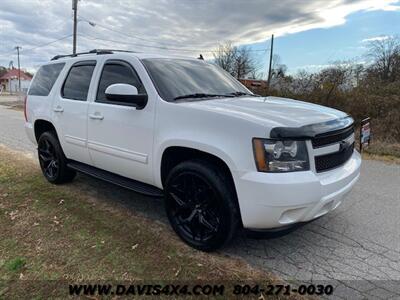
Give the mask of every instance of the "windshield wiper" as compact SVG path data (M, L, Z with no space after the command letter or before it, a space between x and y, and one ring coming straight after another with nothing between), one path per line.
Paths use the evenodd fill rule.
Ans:
M245 96L261 97L260 95L256 94L248 93L239 91L235 91L235 92L228 93L227 95L234 96L232 97L239 96L243 96L247 95Z
M185 99L190 98L200 98L217 97L234 97L234 95L226 94L228 95L222 94L215 94L199 93L195 93L193 94L189 94L175 97L173 100Z

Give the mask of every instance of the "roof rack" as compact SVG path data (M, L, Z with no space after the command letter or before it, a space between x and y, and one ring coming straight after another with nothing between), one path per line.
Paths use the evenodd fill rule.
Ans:
M51 60L56 60L67 57L76 57L81 55L90 54L104 55L105 54L114 54L112 53L117 52L136 53L133 51L125 50L107 49L94 49L92 50L87 52L83 52L72 54L62 55L58 55L54 56Z

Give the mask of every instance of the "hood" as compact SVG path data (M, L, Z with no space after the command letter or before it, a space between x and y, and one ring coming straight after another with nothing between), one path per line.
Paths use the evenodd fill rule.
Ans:
M330 108L310 103L285 98L273 97L237 97L235 98L220 98L201 101L185 102L181 102L178 104L190 106L194 108L230 115L253 122L263 124L269 127L299 127L307 125L326 122L347 116L346 113Z

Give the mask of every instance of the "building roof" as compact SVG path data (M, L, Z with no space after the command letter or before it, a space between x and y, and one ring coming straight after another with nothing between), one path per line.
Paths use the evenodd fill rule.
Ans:
M18 69L14 68L10 70L2 76L1 75L0 80L5 80L14 79L18 78ZM20 73L21 80L31 80L32 78L32 76L26 73L22 70L21 71L21 75Z
M249 88L254 87L266 87L268 83L268 81L259 79L246 79L242 78L238 80L247 87Z

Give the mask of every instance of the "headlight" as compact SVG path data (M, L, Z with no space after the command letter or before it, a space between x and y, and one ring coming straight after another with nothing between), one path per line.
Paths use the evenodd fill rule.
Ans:
M305 141L281 140L274 140L254 138L253 141L253 146L256 165L259 172L288 172L309 170L309 160Z

